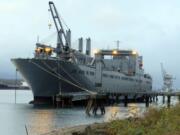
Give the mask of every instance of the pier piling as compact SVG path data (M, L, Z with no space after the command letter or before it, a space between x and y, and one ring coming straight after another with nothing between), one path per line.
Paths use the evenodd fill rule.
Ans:
M128 103L128 95L125 95L124 98L124 107L127 107Z
M165 104L165 95L163 95L162 103Z
M92 95L88 98L88 100L86 108L86 113L89 117L90 115L91 109L94 116L95 115L96 117L98 109L100 109L101 113L101 115L104 115L105 113L105 108L104 104L105 100L106 97L102 96Z
M146 107L149 107L149 96L147 94L145 97Z
M167 103L168 109L170 107L171 97L169 94L167 97Z
M119 103L119 96L117 94L116 99L116 103Z
M73 106L72 99L74 97L70 96L57 95L57 96L53 98L55 100L52 102L56 102L54 104L57 108L62 107L60 108L68 107L72 107Z
M158 95L155 96L156 102L158 102Z
M26 125L25 124L26 135L29 135L28 130Z
M152 101L155 102L155 96L153 94L152 99Z
M77 103L83 105L83 107L86 103L86 112L88 115L93 108L94 108L94 113L96 109L97 110L100 109L102 113L101 112L102 116L105 112L105 105L113 105L114 103L118 103L120 102L124 104L124 108L128 106L128 103L144 103L146 107L149 107L150 103L153 101L157 102L158 101L158 97L161 96L162 97L162 101L160 101L164 104L167 103L167 107L170 107L171 102L171 98L172 96L176 96L179 100L180 103L180 92L138 92L140 93L136 92L132 93L133 92L124 92L122 93L100 93L93 95L86 95L86 97L82 100L84 101L77 99L79 100L75 101L74 102L73 95L58 95L50 97L34 97L34 101L30 102L31 103L35 105L42 104L53 105L53 106L58 108L61 107L71 107ZM166 99L167 96L167 101Z

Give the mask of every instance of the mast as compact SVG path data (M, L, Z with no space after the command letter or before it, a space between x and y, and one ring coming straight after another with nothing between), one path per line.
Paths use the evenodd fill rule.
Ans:
M166 72L163 66L163 63L161 63L161 70L163 78L163 80L166 74Z

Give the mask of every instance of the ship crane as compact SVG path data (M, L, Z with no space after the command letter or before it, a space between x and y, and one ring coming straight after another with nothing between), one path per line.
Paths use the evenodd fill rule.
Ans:
M161 64L161 68L163 80L163 91L168 91L168 92L172 91L173 79L174 79L172 75L168 74L165 70L162 63Z
M69 44L68 38L65 32L60 18L56 8L53 2L51 1L49 1L49 11L50 11L53 18L54 23L57 31L59 43L57 43L56 53L59 54L62 52L68 53L70 48L68 47L70 47Z

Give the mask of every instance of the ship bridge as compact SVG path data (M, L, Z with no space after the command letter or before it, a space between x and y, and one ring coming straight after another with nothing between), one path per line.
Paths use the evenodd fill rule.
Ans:
M135 76L136 74L143 77L144 71L142 67L143 66L142 61L142 56L139 56L137 52L133 50L124 50L114 49L112 50L95 50L94 52L95 56L94 61L95 64L96 86L101 86L102 80L102 73L104 70L112 72L112 73L115 72L123 73L124 75L131 76ZM106 58L106 56L113 56L109 58L111 59Z
M135 56L139 54L135 51L133 50L120 50L114 49L116 50L95 50L94 52L95 56L98 55L102 55L103 56L107 55L112 56Z

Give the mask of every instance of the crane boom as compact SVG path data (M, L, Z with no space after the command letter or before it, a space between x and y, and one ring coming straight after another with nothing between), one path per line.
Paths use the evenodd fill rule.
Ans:
M49 8L51 9L49 9L53 18L53 19L57 32L60 43L60 44L57 45L57 48L62 49L64 51L65 49L66 51L68 47L68 43L66 35L61 21L59 15L55 6L53 2L51 1L49 1ZM64 43L62 38L62 37L64 38Z

